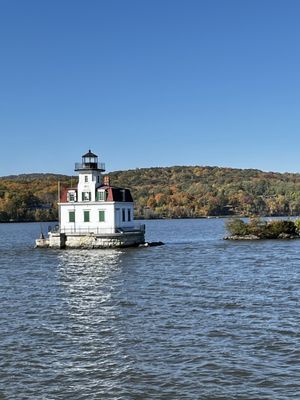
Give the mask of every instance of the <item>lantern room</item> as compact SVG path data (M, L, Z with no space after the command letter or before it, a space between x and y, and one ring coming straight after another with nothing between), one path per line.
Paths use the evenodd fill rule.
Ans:
M82 156L82 162L80 163L76 163L75 166L75 171L92 170L97 170L103 172L105 171L105 164L103 163L99 163L98 160L98 156L89 150L87 153Z

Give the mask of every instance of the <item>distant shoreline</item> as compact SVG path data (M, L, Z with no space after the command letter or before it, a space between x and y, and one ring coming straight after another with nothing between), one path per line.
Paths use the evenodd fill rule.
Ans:
M268 218L295 218L300 216L295 214L295 215L276 215L252 216L230 215L211 216L189 217L178 217L174 218L164 217L153 217L149 218L139 217L135 218L136 221L141 220L141 221L148 220L146 221L157 220L180 220L203 219L244 219L257 218L261 219ZM47 220L43 221L27 220L21 220L17 221L15 220L13 221L0 221L0 224L29 223L57 223L58 225L59 221L57 220Z

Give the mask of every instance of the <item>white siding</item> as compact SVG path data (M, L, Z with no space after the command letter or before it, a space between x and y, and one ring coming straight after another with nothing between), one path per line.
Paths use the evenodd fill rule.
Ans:
M99 171L95 171L91 170L92 171L83 171L79 173L78 192L78 201L82 202L82 193L85 192L90 192L91 194L91 201L95 202L95 196L96 188L100 186L102 181L101 173ZM88 181L86 183L85 181L85 177L88 177ZM98 179L97 179L98 175L100 177L99 182L98 184Z
M80 202L76 203L60 203L60 227L62 231L90 232L99 233L104 232L109 233L113 233L116 228L125 228L134 227L133 212L133 203L121 202ZM105 222L99 222L99 211L105 211ZM84 211L89 211L90 215L90 222L84 222ZM69 222L69 211L75 212L75 222ZM125 221L122 221L122 209L125 209ZM131 221L128 221L128 209L130 209ZM119 208L120 216L119 220L116 219Z
M134 228L133 211L133 202L96 201L96 189L101 186L102 180L102 176L100 171L93 170L79 171L78 194L77 201L73 202L59 204L60 225L61 230L67 232L79 232L110 233L114 233L116 228ZM75 212L75 222L69 222L69 211ZM105 211L105 221L99 221L99 211ZM88 197L87 201L82 201L82 193L86 193L90 193L90 200ZM84 211L89 211L89 222L84 222ZM123 221L122 215L122 211L124 209L125 217ZM128 210L130 210L130 220L128 220Z

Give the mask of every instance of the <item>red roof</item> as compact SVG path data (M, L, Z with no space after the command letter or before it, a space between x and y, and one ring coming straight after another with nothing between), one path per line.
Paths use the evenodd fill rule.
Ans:
M131 193L129 189L125 189L116 187L108 186L102 186L98 189L106 190L108 194L107 199L107 201L111 201L122 202L122 201L129 202L133 202L133 199Z
M129 202L133 202L133 199L131 193L129 189L117 188L119 187L105 186L104 185L99 187L96 189L106 190L107 192L107 201L124 202L122 201ZM65 203L67 202L67 194L69 190L74 190L77 194L77 188L63 187L61 188L60 197L60 202ZM76 200L80 201L80 198Z

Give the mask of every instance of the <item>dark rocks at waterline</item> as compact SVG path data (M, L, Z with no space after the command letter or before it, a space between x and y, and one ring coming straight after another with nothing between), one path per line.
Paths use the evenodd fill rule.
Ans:
M278 239L300 239L300 236L298 235L289 234L285 233L281 233L280 235L279 233Z
M160 241L156 241L158 242L146 242L142 244L139 245L139 247L151 247L160 246L164 245L164 243Z
M227 240L260 240L260 238L258 236L254 235L232 235L230 236L226 236L222 239Z
M227 240L239 241L242 240L270 240L270 239L274 240L278 239L285 240L289 240L300 239L300 236L291 234L281 233L275 238L270 238L258 237L260 236L249 234L251 235L236 235L226 236L222 239Z

